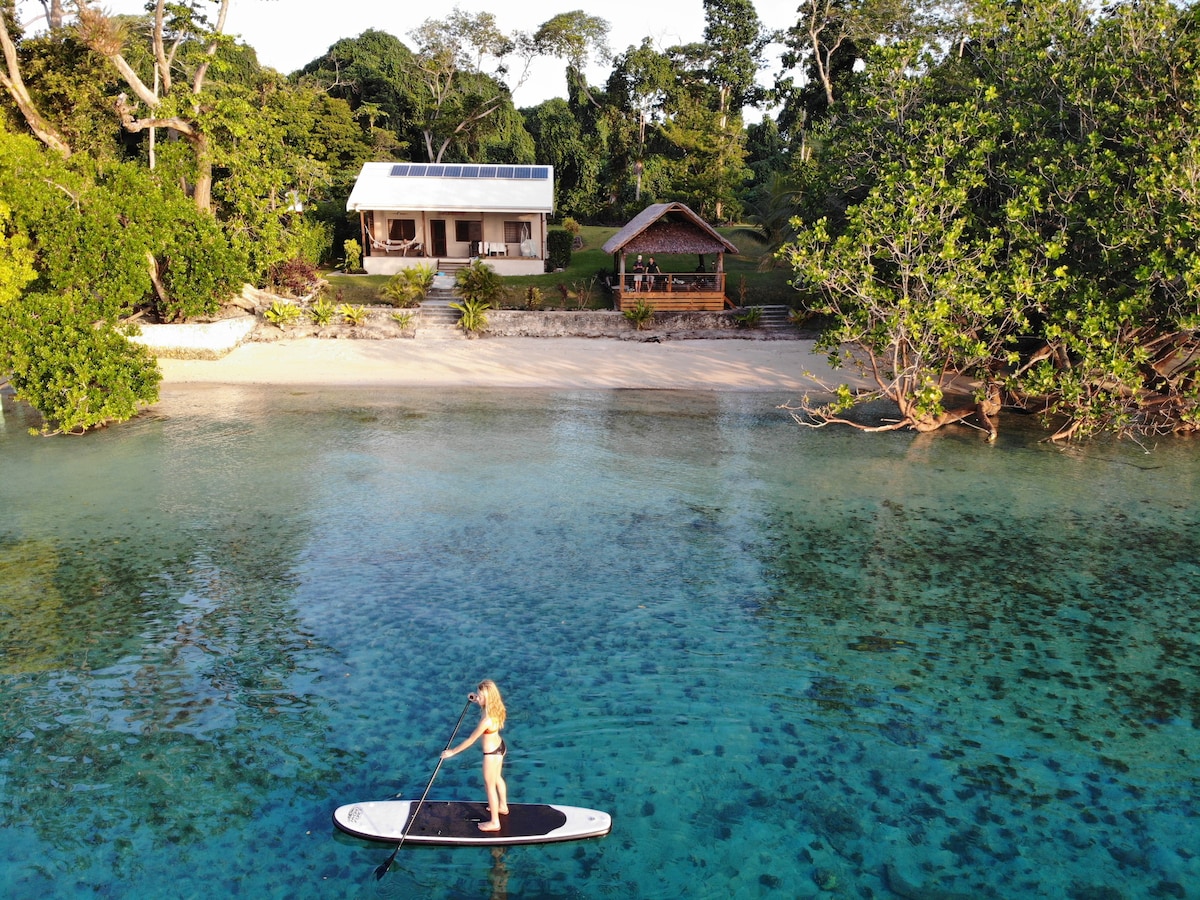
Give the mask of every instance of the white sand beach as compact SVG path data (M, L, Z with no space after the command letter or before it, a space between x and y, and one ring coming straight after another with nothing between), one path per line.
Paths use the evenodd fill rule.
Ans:
M160 359L165 385L197 383L232 384L308 384L358 386L511 387L610 389L626 388L737 391L790 391L819 390L807 372L827 382L857 382L857 373L848 368L832 373L823 355L814 352L808 340L680 340L657 343L597 338L553 338L489 337L476 340L332 340L311 338L264 343L244 343L218 360Z

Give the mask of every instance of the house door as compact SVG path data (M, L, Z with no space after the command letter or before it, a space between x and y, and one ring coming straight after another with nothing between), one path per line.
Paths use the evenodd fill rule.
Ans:
M441 258L447 256L447 241L446 220L434 219L429 221L430 229L432 255L437 258Z

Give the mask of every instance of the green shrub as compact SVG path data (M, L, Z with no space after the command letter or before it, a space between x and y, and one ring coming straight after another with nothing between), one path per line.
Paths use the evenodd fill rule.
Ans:
M734 321L739 327L746 328L752 328L757 327L761 324L762 310L762 306L752 306L739 311L734 316Z
M137 414L140 406L156 402L161 376L154 357L147 349L126 339L136 328L95 321L91 300L74 293L62 294L26 293L19 303L0 304L0 371L7 371L16 396L37 409L43 416L42 434L77 433L115 421L126 421Z
M623 316L634 325L635 329L642 330L652 321L654 313L654 308L643 299L639 299L633 307L623 311Z
M550 231L547 236L547 246L548 264L552 270L565 269L570 266L574 238L570 232L559 229Z
M406 311L393 313L391 317L401 329L408 329L414 325L415 313Z
M432 265L421 264L402 269L389 279L380 292L382 297L395 306L406 308L412 308L420 305L421 301L427 296L436 276L436 270Z
M483 303L487 309L500 297L504 290L504 282L494 268L480 260L475 260L471 265L459 270L456 275L456 293L465 300Z
M483 332L487 327L488 322L486 312L490 308L490 304L481 300L465 299L461 302L450 302L450 307L460 311L461 315L458 325L469 335L473 335Z
M167 291L166 299L153 295L156 314L161 321L172 322L215 315L224 301L233 296L248 277L247 261L244 255L230 243L219 224L213 217L198 213L190 202L179 206L180 214L188 217L188 227L174 229L170 243L159 259L163 283Z
M344 271L349 272L354 272L362 269L362 245L355 239L348 239L343 243L344 257Z
M336 312L335 304L326 297L321 295L312 305L307 312L310 319L313 323L319 326L324 326L331 323Z
M302 318L303 314L302 310L294 304L276 299L264 313L265 320L279 327L294 324Z
M369 317L370 313L368 309L360 305L353 305L343 303L337 309L337 313L341 315L345 323L355 327L364 324Z

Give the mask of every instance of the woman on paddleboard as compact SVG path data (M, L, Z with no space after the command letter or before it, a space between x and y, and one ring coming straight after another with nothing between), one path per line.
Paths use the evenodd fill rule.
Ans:
M505 723L506 711L499 689L492 680L483 680L478 686L478 692L470 696L482 709L481 720L472 734L455 748L443 750L441 759L453 757L469 747L477 740L482 738L483 764L482 769L490 816L490 821L478 824L480 830L486 832L500 831L501 825L499 816L508 814L506 783L501 774L506 748L505 742L499 733Z

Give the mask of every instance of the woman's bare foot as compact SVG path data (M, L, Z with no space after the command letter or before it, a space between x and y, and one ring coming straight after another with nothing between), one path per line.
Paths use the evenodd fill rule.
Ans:
M501 824L488 822L483 824L482 822L478 824L479 830L483 832L498 832L501 828Z
M509 813L509 809L505 806L499 810L499 815L508 815Z

